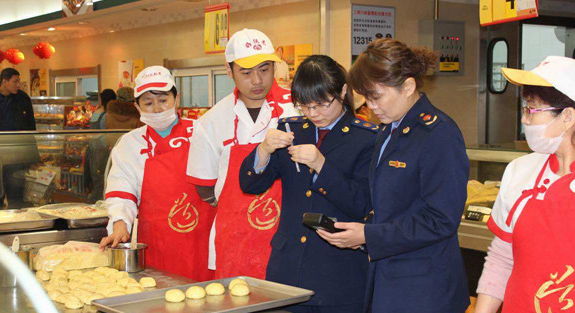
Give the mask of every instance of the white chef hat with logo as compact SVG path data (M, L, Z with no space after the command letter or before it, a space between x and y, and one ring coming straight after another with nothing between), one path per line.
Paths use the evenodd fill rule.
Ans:
M275 54L275 50L271 41L264 33L258 30L246 28L235 33L230 39L226 46L225 55L226 61L227 63L234 62L243 68L252 68L263 62L268 61L280 62L279 57Z
M135 80L136 85L134 91L134 95L136 98L148 91L168 91L172 89L175 85L173 77L169 71L169 70L164 67L160 66L150 66L141 71L137 76Z
M506 68L502 68L502 72L506 79L513 84L521 86L526 85L550 87L553 87L571 99L575 101L575 60L571 58L560 56L548 56L547 58L531 71Z

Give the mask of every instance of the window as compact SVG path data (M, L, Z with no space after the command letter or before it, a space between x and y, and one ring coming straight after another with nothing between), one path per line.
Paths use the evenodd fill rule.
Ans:
M208 92L209 88L208 83L208 75L195 75L193 76L181 76L175 78L176 86L181 95L180 94L180 99L181 107L209 107L209 96Z
M508 66L508 44L504 39L500 38L499 39L495 39L491 42L489 52L488 78L488 82L489 88L492 93L503 93L507 86L507 81L502 74L501 68Z
M180 105L182 108L197 107L211 107L234 91L235 85L233 80L228 77L224 66L216 66L214 67L189 68L185 69L174 69L172 72L175 79L176 86L180 94Z

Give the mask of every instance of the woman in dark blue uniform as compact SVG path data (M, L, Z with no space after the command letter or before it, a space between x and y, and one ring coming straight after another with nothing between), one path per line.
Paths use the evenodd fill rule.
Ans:
M368 262L366 254L360 251L339 249L330 245L302 223L302 217L305 212L320 213L344 222L361 222L370 209L368 174L370 160L374 150L375 138L378 126L355 118L352 108L353 96L351 89L347 87L347 76L343 67L327 56L314 55L307 58L298 68L292 86L292 99L305 116L281 119L278 129L270 129L264 141L244 160L240 173L240 186L245 193L259 194L268 189L277 178L282 180L282 200L279 227L271 242L272 250L267 269L266 279L312 290L316 293L310 301L286 309L292 312L342 312L357 313L362 309L365 292ZM292 132L286 131L288 123Z
M347 230L336 234L319 231L321 236L336 246L342 248L355 248L364 244L370 258L370 264L367 289L366 308L375 313L460 313L465 312L469 304L468 289L464 267L459 247L457 232L466 199L466 189L469 171L469 164L462 135L454 121L444 113L432 105L426 95L418 92L427 68L436 62L436 55L426 50L411 49L401 42L391 39L381 39L370 43L366 51L361 54L350 71L350 80L355 91L365 96L368 105L385 125L379 134L370 168L370 187L374 214L372 224L348 223L336 223L336 227Z

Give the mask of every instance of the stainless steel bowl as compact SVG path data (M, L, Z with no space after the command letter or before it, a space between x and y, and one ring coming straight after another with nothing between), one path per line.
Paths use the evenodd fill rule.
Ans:
M20 251L15 253L31 270L32 268L33 261L32 258L34 248L24 245L20 245ZM17 283L17 279L16 276L9 272L4 268L0 268L0 287L15 287ZM10 249L12 247L7 247Z
M131 273L142 271L145 269L145 250L147 247L147 245L139 242L136 249L130 249L130 243L121 243L116 246L116 248L109 248L111 252L111 258L112 262L111 266L116 269L121 271L125 271Z

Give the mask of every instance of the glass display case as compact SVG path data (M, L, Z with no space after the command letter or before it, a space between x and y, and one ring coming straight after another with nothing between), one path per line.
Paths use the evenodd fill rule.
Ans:
M54 203L72 202L93 203L103 198L104 188L104 175L109 154L118 139L128 131L124 130L61 130L63 131L9 132L0 133L0 206L5 209L17 209Z
M32 97L31 99L33 106L36 123L36 129L39 131L71 129L82 129L89 128L89 121L95 108L91 101L85 97Z

